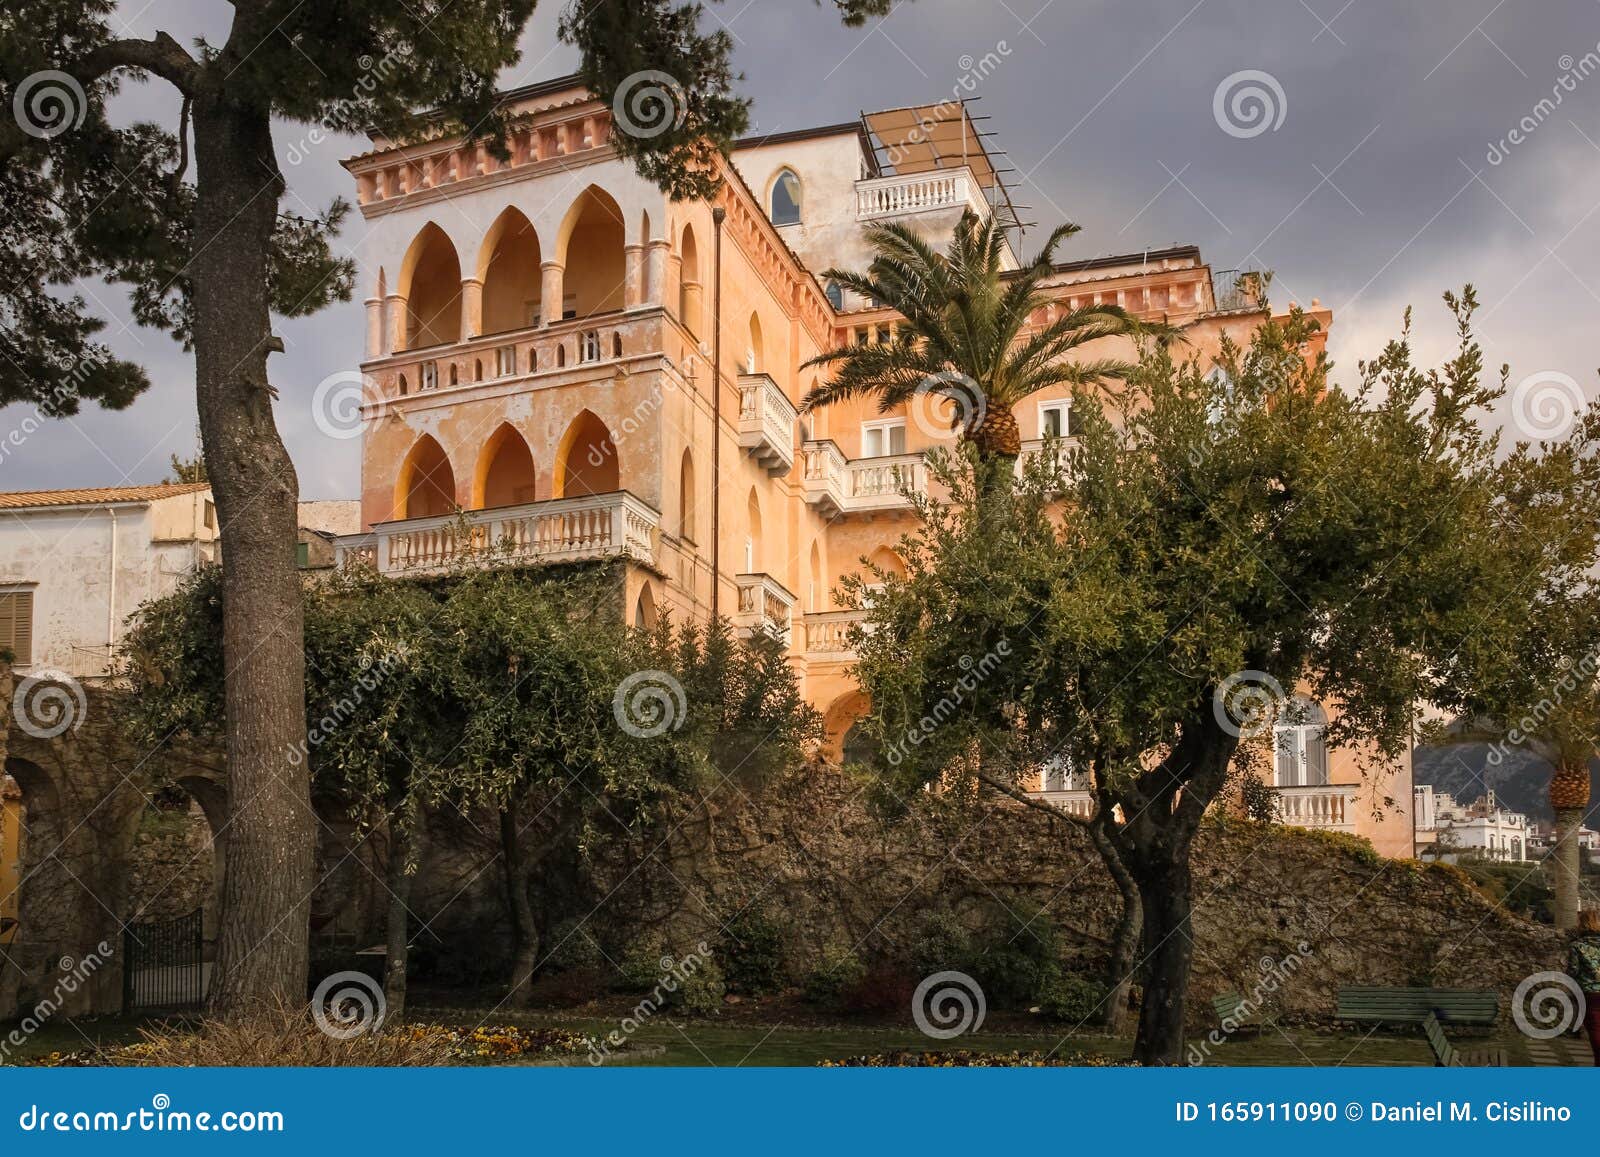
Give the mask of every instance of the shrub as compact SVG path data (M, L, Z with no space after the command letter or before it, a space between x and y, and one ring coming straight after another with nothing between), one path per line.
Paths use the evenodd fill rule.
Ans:
M727 923L716 957L721 962L730 991L748 995L762 995L778 991L786 980L782 929L762 910L746 909Z
M605 958L600 945L584 922L575 917L558 922L550 931L546 939L548 955L547 966L553 970L592 969L604 964Z
M868 969L852 949L836 945L827 947L817 968L807 976L804 986L804 998L810 1003L833 1008L839 1007L849 992L862 982Z
M673 975L680 977L674 990L665 993L667 1006L694 1015L714 1015L720 1011L727 988L724 973L715 960L704 959L699 961L693 971L681 970Z
M1057 974L1046 982L1039 994L1040 1012L1049 1019L1075 1025L1103 1020L1107 1011L1106 1001L1110 992L1103 983L1081 975L1069 973Z
M619 964L618 988L632 992L650 990L659 983L666 968L670 968L671 960L666 955L662 940L658 937L646 937L632 943L623 954Z
M1041 910L1027 905L1015 905L1008 908L999 929L989 935L988 943L973 957L970 970L982 988L990 1006L1002 1008L1026 1008L1038 999L1046 986L1060 975L1058 936L1053 920Z
M971 935L965 926L948 909L931 913L923 923L920 933L910 947L910 965L921 977L948 970L963 970L970 967L973 950Z

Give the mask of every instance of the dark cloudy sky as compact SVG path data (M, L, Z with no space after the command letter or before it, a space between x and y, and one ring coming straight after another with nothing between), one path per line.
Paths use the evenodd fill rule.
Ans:
M728 0L709 11L733 32L756 126L768 132L850 119L860 111L946 98L976 69L979 106L1017 170L1018 197L1043 229L1067 219L1084 226L1070 252L1077 257L1194 242L1217 269L1253 261L1276 272L1275 302L1319 298L1336 312L1331 347L1344 380L1398 328L1405 305L1416 305L1419 350L1438 358L1453 340L1439 298L1443 289L1473 281L1483 301L1479 327L1491 365L1511 362L1513 380L1569 380L1594 397L1600 275L1600 0L915 0L866 30L846 30L811 0ZM192 362L165 336L129 327L120 290L90 286L118 350L149 365L156 385L127 412L85 414L36 434L0 464L0 489L109 484L159 479L170 453L194 448ZM357 495L358 446L319 435L309 405L316 383L360 359L364 321L359 302L280 327L289 351L274 361L279 417L309 498ZM127 33L224 34L226 4L130 0ZM337 161L361 148L351 139L310 146L299 164L284 163L292 196L313 207L350 188ZM524 63L505 77L507 85L569 73L576 61L552 36L558 7L546 0L526 38ZM158 83L133 88L122 98L124 115L172 118L176 107ZM1254 124L1225 98L1242 86L1267 93L1269 125ZM285 152L306 133L285 125L278 135ZM1490 150L1526 121L1525 140ZM23 415L0 410L0 428L13 429Z

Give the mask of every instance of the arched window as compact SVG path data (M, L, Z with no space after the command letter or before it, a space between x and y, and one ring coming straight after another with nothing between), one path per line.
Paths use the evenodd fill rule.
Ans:
M696 510L695 477L691 451L686 449L681 460L679 506L679 534L682 539L692 544L696 541Z
M760 505L756 491L753 487L749 493L747 501L747 524L748 528L745 548L744 573L749 574L761 573L760 568L762 561L762 519Z
M832 307L837 311L842 311L844 307L843 289L837 282L830 280L825 284L825 294Z
M474 506L480 509L521 505L535 501L536 473L531 453L524 438L510 424L502 424L488 439L481 454L474 489Z
M756 313L752 313L749 322L749 332L745 363L745 372L752 374L761 372L765 364L761 323Z
M542 254L538 237L529 221L517 208L506 209L490 228L478 260L477 275L481 281L481 333L490 334L523 328L537 324L540 312Z
M773 184L770 197L769 214L773 224L781 226L799 223L801 219L801 186L799 178L791 169L782 169Z
M641 588L635 605L634 622L635 627L647 631L655 629L659 621L656 606L651 589L648 584Z
M691 226L686 225L681 236L678 313L680 322L693 333L698 335L700 323L701 288L698 249L694 232Z
M431 436L423 435L412 449L402 467L398 481L395 505L399 508L402 517L408 519L449 514L455 508L455 483L451 465L442 447Z
M1275 770L1276 787L1325 786L1329 783L1328 756L1325 736L1326 714L1319 705L1301 695L1290 700L1274 726Z
M616 444L604 422L591 411L584 410L573 420L563 440L563 450L558 461L557 496L566 498L611 493L620 489L620 472Z
M400 292L407 302L403 349L415 349L458 341L461 336L461 271L455 247L441 228L430 222L420 231L408 250L401 267Z

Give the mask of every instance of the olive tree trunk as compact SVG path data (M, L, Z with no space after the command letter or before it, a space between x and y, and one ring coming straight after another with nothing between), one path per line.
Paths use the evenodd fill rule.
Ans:
M411 816L399 807L391 809L389 824L389 844L386 884L389 896L386 920L386 948L383 986L386 1022L394 1023L403 1018L407 994L410 904L413 880L412 863L421 840L425 814L419 806Z
M513 956L507 997L513 1007L523 1007L528 1003L540 945L540 936L529 892L531 880L532 862L522 850L516 804L509 804L500 814L502 853L504 859L507 908L513 934Z
M194 344L201 437L221 530L229 837L215 972L209 998L212 1011L226 1014L258 1001L304 1002L307 991L309 914L313 880L315 826L305 751L303 612L294 552L297 530L297 476L274 422L266 359L278 345L271 332L267 263L283 181L274 157L268 111L209 91L195 97L193 108L197 200L191 262Z

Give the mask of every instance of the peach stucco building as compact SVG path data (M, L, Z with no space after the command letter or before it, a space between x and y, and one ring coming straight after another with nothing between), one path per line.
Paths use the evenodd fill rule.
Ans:
M512 542L528 563L622 558L630 622L726 616L742 629L772 631L787 640L808 697L824 714L835 751L865 706L849 674L848 627L856 613L838 604L837 585L869 560L896 568L895 545L915 517L902 490L925 485L924 451L952 435L936 413L880 414L872 401L801 416L795 404L818 380L802 363L838 343L880 340L893 332L897 316L823 281L823 270L866 265L864 225L903 220L942 244L962 211L1011 213L1009 197L964 107L958 103L866 115L858 121L740 141L714 201L672 202L614 151L612 111L569 77L505 94L516 119L508 162L450 136L404 144L376 139L373 151L347 161L369 229L360 264L367 306L361 534L340 540L342 555L364 557L388 575L421 574L447 567L458 548L459 507L487 540ZM1225 332L1244 341L1264 314L1188 245L1060 264L1049 286L1061 309L1102 301L1182 326L1195 353L1213 353ZM1066 387L1025 401L1016 414L1033 450L1048 431L1070 434ZM1318 825L1357 829L1358 808L1317 808ZM1107 340L1091 356L1133 353ZM1314 307L1325 333L1332 315Z

